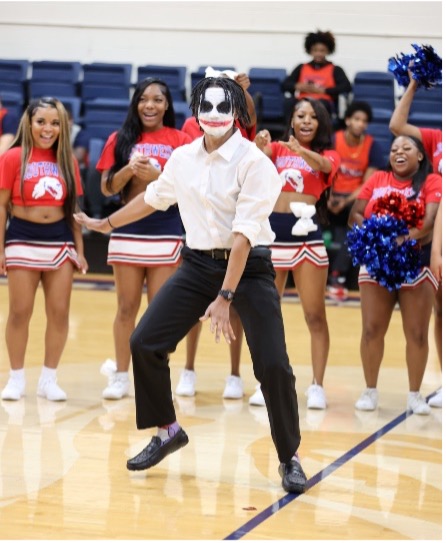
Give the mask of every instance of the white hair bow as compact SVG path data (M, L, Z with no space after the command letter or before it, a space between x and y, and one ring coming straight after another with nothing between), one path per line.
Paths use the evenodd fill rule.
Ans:
M232 70L228 70L220 71L214 70L212 67L208 66L205 71L205 77L207 78L212 77L216 77L214 78L225 76L229 78L234 80L238 73Z

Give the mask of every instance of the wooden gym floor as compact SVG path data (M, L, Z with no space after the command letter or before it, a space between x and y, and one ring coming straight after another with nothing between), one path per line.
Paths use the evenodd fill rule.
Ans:
M54 403L36 397L35 391L43 357L44 312L42 291L38 291L31 327L26 362L27 396L19 402L0 402L0 538L8 540L228 540L440 540L442 536L442 409L433 409L431 416L423 417L404 412L408 386L404 357L405 348L399 311L394 312L388 335L379 384L380 400L378 411L369 413L355 411L354 403L364 387L359 351L361 319L357 292L344 304L327 303L331 345L325 384L329 405L326 411L306 410L305 391L311 380L309 338L298 299L290 294L282 301L288 349L297 380L302 436L300 455L310 483L306 494L298 497L284 493L281 487L276 454L271 440L265 407L250 407L247 400L256 388L248 351L244 344L242 370L246 394L243 400L223 400L221 395L229 367L228 346L215 344L207 326L203 328L196 366L198 391L195 398L176 398L177 418L190 437L189 445L146 472L127 472L124 462L148 443L151 432L138 432L135 425L133 387L129 398L114 402L100 398L107 379L98 372L103 361L113 356L112 325L117 302L110 276L91 274L75 282L72 298L69 338L58 373L58 381L68 394L68 402ZM0 387L7 381L9 365L4 336L8 302L6 279L0 279ZM431 351L421 393L429 397L441 384L441 374L431 331ZM171 358L172 385L174 389L185 360L184 341Z

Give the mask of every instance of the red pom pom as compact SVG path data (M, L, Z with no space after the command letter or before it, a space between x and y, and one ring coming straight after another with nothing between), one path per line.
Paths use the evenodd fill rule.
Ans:
M398 219L403 219L403 211L407 204L407 200L403 194L396 192L393 192L381 197L376 200L373 208L373 212L377 215L390 215Z
M423 203L419 201L409 201L406 205L403 212L403 219L406 223L409 229L413 227L420 229L422 228L425 211L425 207Z

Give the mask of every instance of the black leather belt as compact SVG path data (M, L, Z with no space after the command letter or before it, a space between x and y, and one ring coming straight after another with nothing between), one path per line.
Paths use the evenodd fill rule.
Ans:
M213 249L209 250L195 250L200 254L202 254L210 257L216 260L228 260L230 255L231 250L229 249Z

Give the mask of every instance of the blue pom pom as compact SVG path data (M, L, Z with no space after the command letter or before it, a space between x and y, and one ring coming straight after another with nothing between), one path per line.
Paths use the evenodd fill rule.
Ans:
M407 87L410 83L409 70L409 66L413 77L417 82L419 87L424 87L428 89L433 87L442 86L442 60L431 45L423 45L411 44L416 53L396 55L388 60L388 69L394 76L399 86Z
M413 240L407 240L400 245L396 244L396 237L407 235L408 231L405 222L390 215L372 215L369 219L365 219L362 226L354 225L347 235L347 242L354 266L365 265L368 272L380 285L391 291L399 289L403 283L413 282L420 272L421 265L420 252L417 242Z

